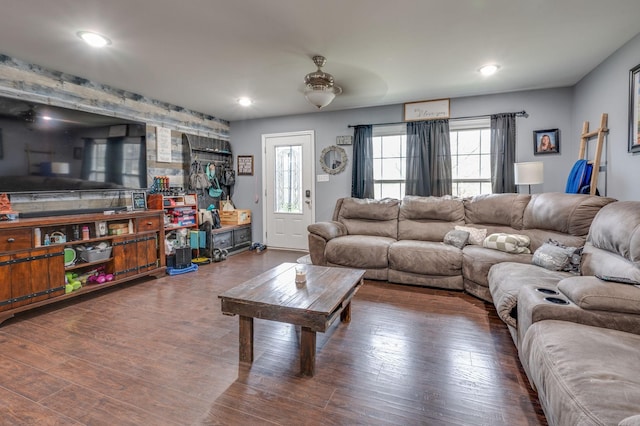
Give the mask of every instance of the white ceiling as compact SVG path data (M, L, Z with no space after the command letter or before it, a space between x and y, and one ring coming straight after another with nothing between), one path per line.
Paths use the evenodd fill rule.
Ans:
M573 85L617 49L640 32L640 0L179 0L3 0L0 18L0 53L26 61L231 121L244 119L314 112L315 108L305 101L302 92L304 75L316 69L310 57L319 53L328 59L323 71L331 73L345 92L324 110L336 110L414 101ZM98 51L82 44L75 35L78 30L94 30L109 36L114 44ZM491 78L483 77L476 70L489 61L501 64L501 70ZM251 96L256 104L246 109L235 103L242 96Z

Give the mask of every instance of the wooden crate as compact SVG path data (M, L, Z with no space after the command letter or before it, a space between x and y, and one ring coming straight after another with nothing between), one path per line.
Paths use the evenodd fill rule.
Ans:
M220 216L220 220L222 224L235 225L247 224L251 223L251 211L246 209L235 209L237 210L225 211L219 211Z

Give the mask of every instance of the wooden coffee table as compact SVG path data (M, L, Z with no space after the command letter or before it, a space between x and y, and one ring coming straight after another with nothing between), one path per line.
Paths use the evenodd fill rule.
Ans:
M249 280L227 291L220 295L222 313L226 315L239 315L239 360L246 362L253 362L253 318L283 322L301 326L300 357L301 375L314 376L315 369L316 332L325 332L339 316L344 323L350 322L350 306L352 298L363 283L364 270L284 263ZM306 272L306 284L295 284L295 266L303 266Z

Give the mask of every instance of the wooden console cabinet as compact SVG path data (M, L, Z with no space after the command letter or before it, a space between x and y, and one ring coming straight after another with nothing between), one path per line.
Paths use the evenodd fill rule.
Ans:
M20 312L98 290L149 275L159 276L165 274L163 210L149 210L138 212L127 212L108 215L102 214L87 214L21 219L14 221L0 222L0 323ZM87 284L71 293L65 293L65 272L88 273L96 268L113 275L113 280L100 284ZM108 255L88 261L78 259L73 264L65 262L64 249L74 249L78 254L81 247L99 246L111 247ZM43 245L45 235L56 236L50 245ZM82 239L81 229L88 229L88 239ZM39 246L37 229L40 234Z

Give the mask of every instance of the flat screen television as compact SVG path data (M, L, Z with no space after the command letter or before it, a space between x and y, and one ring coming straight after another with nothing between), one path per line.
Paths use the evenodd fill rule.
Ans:
M22 193L50 191L115 190L147 188L146 133L146 123L131 120L47 105L19 99L0 97L0 193Z

